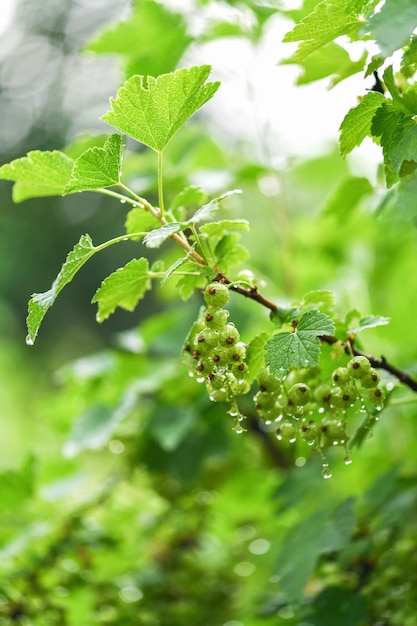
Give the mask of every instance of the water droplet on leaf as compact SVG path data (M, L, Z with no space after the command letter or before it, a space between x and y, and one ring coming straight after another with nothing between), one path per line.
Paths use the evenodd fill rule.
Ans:
M29 346L33 346L34 345L34 341L30 335L29 334L27 335L25 340L27 345Z

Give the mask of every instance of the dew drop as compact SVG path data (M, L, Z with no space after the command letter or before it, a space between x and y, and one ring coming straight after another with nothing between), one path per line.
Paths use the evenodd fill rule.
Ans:
M205 377L197 377L196 380L199 383L201 383L205 381Z
M126 203L126 199L121 199L120 202L121 203L123 204Z
M291 443L295 443L296 441L296 437L294 437L290 439L289 442Z
M265 425L271 425L272 421L270 420L265 420Z
M322 475L324 479L328 479L332 477L332 473L328 466L323 466Z
M350 465L352 462L352 458L351 460L350 456L346 456L344 460L345 465Z
M321 406L318 410L318 411L319 414L323 414L325 411L326 410L322 407Z
M30 335L29 334L27 335L25 340L27 345L29 346L33 346L34 345L34 341Z
M244 432L244 429L239 425L235 427L235 430L234 428L236 434L240 434Z

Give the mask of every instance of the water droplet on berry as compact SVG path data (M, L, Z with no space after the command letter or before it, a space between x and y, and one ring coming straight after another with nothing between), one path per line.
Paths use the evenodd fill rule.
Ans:
M352 463L352 459L348 456L346 456L344 460L345 465L350 465Z
M196 381L199 383L201 383L205 381L205 377L202 377L200 376L196 378Z
M294 437L290 439L289 442L291 443L295 443L296 441L296 437Z
M34 345L34 341L30 335L29 334L27 335L25 340L27 345L29 346L33 346Z
M326 465L324 465L322 471L322 475L324 479L328 479L332 477L332 473L328 466Z
M243 428L242 427L238 425L238 426L234 427L236 428L234 429L236 434L240 434L244 432Z
M272 421L270 420L265 420L265 425L271 425Z
M320 407L318 410L319 413L322 414L326 411L325 410L323 407Z

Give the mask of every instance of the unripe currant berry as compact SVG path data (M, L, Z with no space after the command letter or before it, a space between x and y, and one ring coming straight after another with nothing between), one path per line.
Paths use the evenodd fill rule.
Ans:
M275 396L267 392L263 392L259 391L254 397L255 406L257 410L262 409L266 409L264 410L270 409L275 406Z
M351 374L348 368L346 367L339 367L333 371L332 376L333 381L339 386L343 387L344 386L349 382L351 378Z
M235 376L236 378L241 379L245 378L247 371L245 363L241 362L233 362L232 368L232 372Z
M221 389L214 389L210 391L209 396L212 401L219 402L225 402L229 400L230 400L230 391L224 388L219 388Z
M338 445L342 444L346 442L348 438L345 427L344 423L340 420L334 419L324 419L322 421L321 430L323 434L323 443L326 445Z
M317 444L319 439L319 432L317 424L311 420L309 422L302 424L300 428L300 432L301 436L307 444L311 446Z
M385 398L385 395L384 391L381 387L377 387L373 389L370 389L368 393L368 397L371 402L375 404L382 404Z
M302 383L296 383L289 389L288 394L288 398L289 402L297 406L304 406L310 401L311 397L311 390L306 384Z
M224 306L229 300L229 291L225 284L215 282L217 283L212 283L207 286L204 293L204 298L207 304L207 305L220 308Z
M323 384L321 385L315 389L314 394L314 398L319 405L323 405L325 406L329 404L331 396L331 392L332 388L327 384Z
M231 345L235 344L239 342L240 336L239 332L234 324L228 323L219 333L219 341L221 345Z
M371 368L371 365L368 359L364 356L356 356L350 360L347 364L347 368L349 371L352 377L357 379L361 379L367 374L368 374Z
M215 373L211 373L208 377L207 381L207 385L213 389L220 389L224 387L225 383L225 379L224 375L219 374Z
M205 323L207 326L207 328L219 330L223 328L226 324L229 316L229 312L227 310L214 308L211 307L206 310L204 317Z
M234 363L233 356L234 352L233 347L226 346L228 347L216 347L213 352L212 360L219 366L224 366L228 364Z
M362 387L370 389L376 387L380 382L380 376L377 370L373 368L370 368L369 372L360 380Z
M278 439L285 442L294 443L296 440L296 430L293 424L288 421L284 421L276 430L276 435Z
M208 347L213 348L218 345L219 337L217 331L209 329L205 329L199 334L197 338L198 350L201 351L201 347L200 344L205 343Z
M331 389L330 398L330 403L332 407L339 408L345 408L351 403L351 399L349 394L347 393L340 387L335 386Z
M257 378L259 386L262 391L275 392L280 392L282 388L282 383L270 372L268 368L263 368L259 373Z
M244 360L246 355L246 345L242 342L236 342L238 343L234 344L232 350L231 348L232 356L232 360L236 362Z

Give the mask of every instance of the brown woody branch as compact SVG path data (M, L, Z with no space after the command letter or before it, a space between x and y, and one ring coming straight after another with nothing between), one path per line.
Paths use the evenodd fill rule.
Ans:
M417 381L403 371L388 362L383 355L380 358L369 355L356 348L353 344L354 337L350 337L347 341L342 341L332 336L321 336L319 338L322 343L332 344L339 343L344 347L346 353L356 356L366 356L374 368L385 370L395 377L403 384L407 386L416 393L417 391ZM230 289L259 303L273 312L277 311L279 308L275 303L263 297L256 286L248 288L233 284L227 277L219 273L215 280L231 285Z

